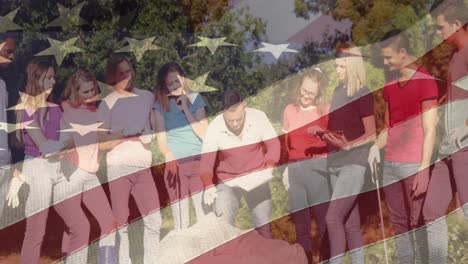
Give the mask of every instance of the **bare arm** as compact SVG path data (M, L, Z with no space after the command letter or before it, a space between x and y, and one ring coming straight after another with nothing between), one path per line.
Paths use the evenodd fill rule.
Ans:
M437 104L437 100L428 100L422 102L422 106L423 110L422 118L424 134L424 137L422 153L422 161L420 167L425 168L430 165L434 147L436 134L436 127L438 120L437 107L436 109Z

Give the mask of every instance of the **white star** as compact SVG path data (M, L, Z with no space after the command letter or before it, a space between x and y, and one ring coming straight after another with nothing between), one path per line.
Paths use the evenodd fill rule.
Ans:
M252 52L269 52L274 56L276 60L283 54L281 53L288 52L296 53L299 51L291 49L288 48L289 44L276 44L278 45L270 44L265 42L261 42L264 47L255 50Z
M145 52L149 50L158 50L163 48L153 44L151 43L154 41L155 37L151 37L141 40L140 40L129 38L125 38L125 39L129 44L129 45L120 49L114 52L133 52L138 62L141 60Z
M13 22L14 19L19 9L20 8L17 8L4 16L0 16L0 33L3 33L9 31L17 30L21 29L21 27Z
M7 63L11 62L9 59L5 58L2 56L0 56L0 64L5 63ZM5 42L1 43L0 44L0 50L2 50L4 45L7 43Z
M100 128L100 126L104 123L102 122L97 122L99 123L88 125L84 125L72 123L69 123L71 127L71 128L58 131L60 132L75 132L79 134L80 136L84 136L92 132L105 131L109 131L108 129Z
M26 110L26 111L30 117L33 114L40 108L51 106L55 106L57 105L46 101L52 90L53 89L49 89L36 96L32 96L28 94L21 92L19 92L20 96L20 103L7 109L8 110Z
M136 94L126 91L125 89L130 79L129 77L113 86L107 84L99 81L98 80L98 84L101 89L101 93L96 96L94 100L98 100L102 99L107 105L110 110L114 106L118 99L122 98L133 97L137 96Z
M226 37L216 38L211 38L201 37L197 37L201 40L198 42L190 45L187 47L207 47L211 53L213 55L220 46L237 46L237 45L230 43L225 42L223 41L227 38Z
M468 75L462 78L457 80L458 81L453 82L453 86L454 85L463 89L466 91L468 91Z
M60 27L63 29L68 29L73 26L77 26L87 24L87 21L86 21L79 16L82 9L85 3L86 2L83 2L72 8L67 8L62 5L58 3L57 6L58 4L59 17L50 22L47 26L50 27Z
M0 131L4 131L8 133L10 133L20 129L37 129L37 127L30 127L29 124L30 124L34 121L32 120L24 122L12 124L10 123L0 122Z
M72 53L83 52L84 50L75 46L74 45L78 38L79 37L75 37L65 41L60 41L49 38L48 39L49 43L52 46L45 50L44 50L34 56L40 56L53 55L55 58L59 66L60 66L63 61L63 60L67 54Z
M219 90L215 88L207 85L205 83L207 78L209 74L209 72L206 73L200 76L193 80L186 78L188 86L189 87L191 91L199 93L204 92L213 92Z

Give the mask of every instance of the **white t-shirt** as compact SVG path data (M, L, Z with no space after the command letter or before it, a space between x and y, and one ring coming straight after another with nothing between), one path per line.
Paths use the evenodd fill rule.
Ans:
M99 106L98 113L100 122L104 122L103 127L111 130L111 132L116 132L122 129L128 134L135 134L150 129L150 115L154 101L154 95L149 91L133 88L132 92L135 96L122 97L117 92L113 92L106 96ZM152 155L150 150L145 148L138 137L133 137L114 147L107 155L107 162L108 166L119 166L123 165L137 167L142 167L146 168L152 165ZM106 102L107 98L108 100L116 97L120 97L109 107Z

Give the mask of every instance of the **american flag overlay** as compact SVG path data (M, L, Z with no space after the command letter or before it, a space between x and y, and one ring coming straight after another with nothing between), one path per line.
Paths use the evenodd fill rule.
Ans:
M468 2L464 0L386 0L364 1L340 0L160 0L40 1L0 0L0 263L180 264L227 263L257 264L288 263L467 263L468 217Z

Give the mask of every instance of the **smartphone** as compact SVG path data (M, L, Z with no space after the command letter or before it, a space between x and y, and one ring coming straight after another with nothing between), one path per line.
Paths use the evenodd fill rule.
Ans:
M344 132L342 131L338 131L324 130L320 130L322 131L317 131L316 134L317 136L322 137L324 137L322 136L328 133L330 133L334 134L335 137L342 137L344 136Z

